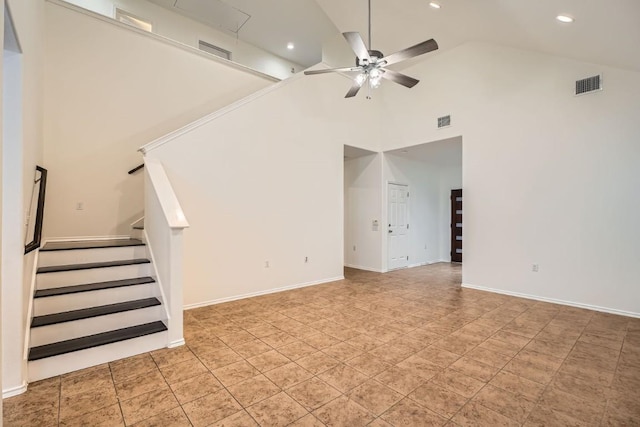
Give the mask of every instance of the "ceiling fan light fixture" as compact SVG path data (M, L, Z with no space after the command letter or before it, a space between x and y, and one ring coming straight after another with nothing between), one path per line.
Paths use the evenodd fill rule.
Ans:
M571 17L571 16L563 14L561 14L556 17L556 18L559 22L566 23L570 23L574 22L574 18Z
M430 2L429 5L432 8L436 9L440 9L441 7L442 6L438 3L434 2Z

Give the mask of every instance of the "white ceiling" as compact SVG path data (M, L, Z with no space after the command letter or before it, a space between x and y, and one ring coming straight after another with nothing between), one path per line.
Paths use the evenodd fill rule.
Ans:
M288 60L306 67L319 63L322 59L322 46L324 42L337 34L337 29L315 0L148 0L210 26L270 52ZM292 50L287 49L288 42L293 42L296 47Z
M435 38L443 51L469 41L482 41L569 57L580 60L640 71L640 0L433 0L441 4L441 9L434 9L429 6L429 0L406 0L394 1L372 0L373 48L388 54L428 39ZM367 27L367 0L316 0L340 31L358 31L365 35ZM562 24L554 18L559 14L568 14L576 19L573 24Z
M372 0L373 30L373 48L389 54L427 39L436 38L442 51L470 41L482 41L640 71L640 0L434 0L441 4L441 10L429 7L429 0ZM149 0L222 30L220 20L234 21L227 26L234 27L240 18L250 16L237 33L238 38L304 66L310 66L322 61L322 43L343 31L359 31L366 39L367 27L367 0ZM560 13L572 15L576 21L571 24L561 24L554 18ZM214 16L219 8L215 4L231 9L230 13L216 13L220 16L217 21ZM287 50L286 45L289 41L295 43L295 50ZM174 7L178 3L183 4L183 9Z

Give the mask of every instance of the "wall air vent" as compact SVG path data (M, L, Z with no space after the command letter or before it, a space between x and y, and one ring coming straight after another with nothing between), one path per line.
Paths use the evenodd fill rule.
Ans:
M449 115L441 117L440 116L437 120L437 126L438 128L442 128L451 126L451 116Z
M199 49L206 52L225 59L231 60L231 52L209 43L199 39Z
M583 79L576 81L575 88L575 95L579 95L593 92L602 90L602 79L601 75L594 76Z

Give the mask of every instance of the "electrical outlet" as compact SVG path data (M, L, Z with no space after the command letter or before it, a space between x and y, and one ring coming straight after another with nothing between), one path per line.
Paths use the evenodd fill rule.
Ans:
M269 261L265 261L264 269L265 268L269 268L270 266L270 265Z
M353 245L353 251L356 251L356 245Z
M305 257L304 262L307 263L308 263L308 257Z
M532 264L532 272L538 272L539 270L539 265L537 264Z
M84 208L84 203L82 202L77 202L76 206L76 210L83 210Z

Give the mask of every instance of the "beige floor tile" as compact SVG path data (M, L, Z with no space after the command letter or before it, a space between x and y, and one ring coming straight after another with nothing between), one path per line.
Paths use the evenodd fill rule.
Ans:
M190 427L191 424L181 407L177 407L149 418L133 425L135 427Z
M240 404L225 390L220 390L183 405L183 409L190 421L195 427L206 426L213 424L233 415L242 410Z
M89 369L82 373L71 376L66 376L61 378L61 396L68 396L101 388L112 385L113 383L111 372L108 365L101 365L100 369Z
M452 419L454 423L462 427L473 426L510 427L515 427L521 425L516 421L512 420L504 416L473 401L471 401L464 406Z
M141 394L147 393L159 389L167 388L167 384L162 374L158 371L151 371L150 373L128 379L122 382L115 384L116 392L119 400L127 400Z
M211 425L210 427L258 427L258 425L252 417L244 410L221 420Z
M448 369L432 378L432 382L442 387L468 398L473 397L486 383L478 380L451 369Z
M415 354L430 363L434 365L438 366L442 368L446 368L460 358L460 355L439 348L434 346L431 346Z
M277 427L289 425L307 415L308 413L302 406L284 392L282 392L247 408L248 413L262 426L270 426Z
M319 374L339 364L339 361L319 351L313 354L309 355L297 360L297 363L305 369L315 375Z
M253 377L259 374L259 371L249 363L243 360L244 361L237 362L215 370L212 372L215 376L224 386L228 387Z
M109 363L114 382L120 382L132 377L135 377L146 373L158 369L153 359L150 354L147 353L124 359Z
M359 385L367 381L370 378L353 368L345 364L340 364L318 375L318 377L333 387L342 392L345 393Z
M197 399L208 394L215 392L223 388L222 384L210 373L208 372L173 384L172 383L171 388L176 398L181 405Z
M226 388L235 398L245 408L280 392L280 388L263 375L259 375Z
M343 395L314 411L313 414L323 423L328 427L344 427L342 426L358 427L365 426L375 419L374 415L354 401Z
M272 350L267 352L251 358L247 359L247 361L261 372L266 372L287 364L292 361L276 350Z
M173 384L202 374L208 372L208 369L196 358L159 368L168 384Z
M363 354L347 361L346 364L354 368L359 371L368 376L374 376L388 369L393 365L384 361L373 355L368 353Z
M278 351L289 359L294 361L317 352L318 350L314 347L302 341L296 341L291 343L284 346L278 348Z
M94 412L98 410L117 403L118 402L113 384L98 389L87 391L60 398L60 421L65 421L90 412Z
M450 365L450 369L454 370L481 381L484 382L488 382L498 373L499 369L489 365L487 365L474 359L465 356Z
M534 381L516 375L508 372L502 371L495 376L490 382L491 385L498 387L515 395L524 397L534 401L538 399L544 390L545 386Z
M368 410L376 416L380 415L403 398L403 395L386 386L375 380L370 380L352 390L347 394L349 398Z
M428 380L423 377L416 375L415 370L404 367L396 366L392 366L392 367L374 377L379 382L403 395L407 395L414 390L427 381Z
M407 398L405 398L381 415L381 418L387 421L392 425L399 426L443 426L448 420L439 415L419 405Z
M219 349L209 353L203 354L198 356L201 362L211 371L243 360L244 358L231 349L225 346L225 348Z
M314 375L295 363L292 362L272 370L264 373L264 375L280 388L286 389L307 380Z
M309 414L290 424L290 427L324 427L325 425L313 415Z
M195 356L191 351L188 346L184 345L176 348L167 348L158 350L151 352L151 356L158 366L158 367L162 367L186 361L195 358Z
M430 382L419 387L408 396L411 399L423 406L447 418L452 416L467 403L468 398Z
M535 401L519 396L512 394L502 389L487 384L472 400L507 417L520 423L523 423L535 406Z
M639 425L640 411L640 320L461 288L461 267L443 263L383 274L347 269L345 280L191 310L184 313L186 347L158 350L31 384L26 394L4 400L4 425L54 426L59 425L122 425L124 420L142 425L220 425L229 426L274 425L371 425L379 427L416 423L416 416L436 425L453 416L446 425L573 425Z
M134 424L162 413L179 406L178 402L168 387L164 389L158 390L137 396L131 399L125 401L121 401L120 405L127 425Z

